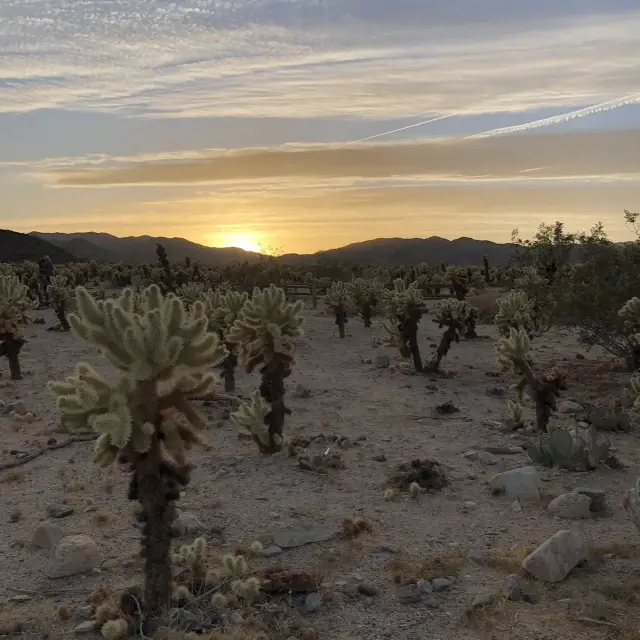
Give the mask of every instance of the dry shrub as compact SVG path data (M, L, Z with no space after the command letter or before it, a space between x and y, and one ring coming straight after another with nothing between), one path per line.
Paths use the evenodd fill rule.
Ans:
M492 324L495 316L498 310L497 301L504 293L500 288L487 288L475 295L468 296L466 300L470 305L478 309L478 322L482 324Z
M408 555L401 555L391 559L388 566L393 575L394 583L405 584L416 582L421 579L431 580L437 578L453 575L457 573L459 569L467 563L467 554L461 551L452 551L437 555L424 556Z

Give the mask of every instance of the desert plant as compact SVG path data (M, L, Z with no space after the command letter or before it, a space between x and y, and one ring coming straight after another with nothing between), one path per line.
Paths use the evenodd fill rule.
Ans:
M624 334L628 342L629 348L631 352L633 362L640 363L640 299L634 296L623 305L618 314L622 320Z
M53 275L51 281L47 288L47 293L53 305L57 317L60 323L60 328L64 331L70 331L70 326L67 319L67 313L69 312L73 296L73 291L67 283L69 279L63 275Z
M426 310L426 304L419 289L413 284L407 285L401 278L394 280L393 289L384 293L383 300L387 320L384 324L386 330L391 334L393 342L399 349L402 356L406 358L412 357L416 372L422 372L424 368L419 348L417 336L418 324Z
M352 300L356 308L362 316L365 328L371 327L371 321L372 313L383 295L384 288L378 280L374 279L355 278L347 284L348 297Z
M542 431L548 431L548 422L552 411L557 409L556 399L560 391L564 386L564 379L563 372L555 367L551 372L543 377L539 377L532 368L529 355L530 345L530 339L525 329L517 329L510 327L508 337L504 336L500 338L496 345L498 360L505 370L513 369L521 375L521 381L515 386L520 404L522 400L524 386L529 385L536 407L536 427Z
M331 309L335 316L335 323L338 327L339 331L339 338L345 338L345 324L347 320L346 310L349 300L349 290L342 281L332 283L328 290L326 295L323 299L324 303Z
M207 320L202 303L196 303L189 314L182 300L173 294L164 297L158 286L152 285L142 293L143 303L136 314L133 309L134 292L127 288L117 298L99 302L80 286L76 292L78 312L69 316L70 327L78 337L96 346L120 373L116 380L106 379L86 363L78 364L74 375L63 381L51 381L48 386L56 397L62 424L71 430L92 429L99 434L95 447L94 461L104 468L117 460L129 464L132 474L129 487L129 499L140 501L143 526L142 545L145 562L145 593L143 609L146 618L153 618L168 607L171 593L171 524L175 514L174 503L189 480L186 451L191 445L204 443L200 433L206 422L193 407L187 398L209 392L217 382L216 376L204 370L218 364L226 354L216 334L207 331Z
M494 321L501 336L508 337L511 327L519 330L524 329L531 338L534 328L533 316L534 310L534 304L523 291L510 291L508 294L496 300L498 310L495 316Z
M22 375L19 356L22 348L26 341L23 332L24 327L29 321L28 312L36 307L39 302L30 300L28 296L29 289L26 285L21 284L18 276L0 276L0 355L8 358L11 380L22 380Z
M446 269L444 276L445 280L451 283L451 291L458 300L464 300L469 291L470 278L468 272L463 267L451 266Z
M219 289L215 291L209 290L201 294L200 298L204 304L209 322L209 329L216 332L227 348L228 354L221 363L222 375L226 392L235 392L235 371L238 361L237 344L231 342L227 339L227 335L239 315L247 300L248 296L246 292L237 292L230 289L225 291Z
M173 290L173 278L171 268L166 249L162 244L156 242L156 253L158 260L158 262L164 274L162 283L167 291Z
M205 291L205 286L203 283L189 282L185 284L182 284L177 290L177 294L181 296L189 307L195 303L202 296Z
M251 299L247 300L229 331L226 338L229 343L238 345L238 362L249 374L259 365L262 379L259 389L253 396L251 403L243 405L231 415L232 422L237 426L248 430L262 453L268 454L280 451L285 444L283 430L286 415L290 413L284 402L285 389L284 381L291 373L291 368L294 361L294 345L296 338L301 337L304 320L302 314L303 302L288 303L282 289L273 285L262 290L255 288Z
M487 285L493 283L495 279L495 277L492 272L489 265L489 259L487 255L482 256L483 264L482 274L484 278L484 280Z
M453 342L459 342L460 332L466 329L471 325L475 331L475 319L477 316L477 309L476 309L464 301L453 298L441 300L433 320L440 328L447 327L443 334L435 355L429 364L428 369L431 371L437 371L443 358L448 352Z
M599 435L594 427L584 428L577 427L572 429L562 428L553 429L550 433L541 436L527 448L527 453L532 461L550 467L554 466L573 471L589 471L595 469L602 463L609 463L613 466L617 466L618 462L612 455L609 440Z

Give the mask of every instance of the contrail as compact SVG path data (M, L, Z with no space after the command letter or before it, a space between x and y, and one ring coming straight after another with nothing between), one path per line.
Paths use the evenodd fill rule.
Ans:
M627 105L640 102L640 94L635 94L601 103L577 110L562 114L517 125L489 130L484 132L466 136L465 139L474 139L490 137L548 126L591 115L596 113L608 111Z
M435 122L454 117L461 114L457 113L440 116L424 121L412 124L404 127L370 136L359 140L353 141L346 144L355 144L363 142L384 136L403 131L420 126L426 125Z

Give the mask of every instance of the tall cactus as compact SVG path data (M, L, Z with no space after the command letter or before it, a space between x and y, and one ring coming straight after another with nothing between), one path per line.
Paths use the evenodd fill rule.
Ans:
M204 419L189 402L188 398L210 392L218 378L205 370L218 364L226 354L216 334L208 332L203 304L196 302L191 312L187 311L182 300L174 295L163 296L158 286L152 285L137 298L131 289L125 289L118 298L99 302L82 287L77 288L78 313L68 317L73 332L81 339L97 347L120 373L115 380L105 378L86 363L78 364L74 375L63 381L51 381L48 386L56 398L62 423L71 430L91 429L100 434L96 442L94 461L105 468L117 460L130 464L132 474L129 487L129 499L139 501L142 508L143 531L142 545L145 562L145 593L143 611L147 618L158 616L168 608L171 594L171 525L175 514L174 501L179 499L180 491L189 481L186 449L203 442L200 432L205 425Z
M347 283L346 287L349 296L358 311L362 316L365 328L371 327L371 319L372 313L380 300L384 290L380 282L376 279L354 278L351 282Z
M70 327L67 318L73 296L73 291L68 285L68 280L67 276L61 275L54 275L51 279L50 283L47 288L47 293L53 305L57 317L60 323L60 328L64 331L69 331Z
M346 311L349 300L349 291L343 282L339 281L331 284L324 299L325 304L332 310L335 316L335 324L338 326L340 338L345 338L345 325L347 318Z
M477 316L477 309L464 301L453 298L448 298L440 302L433 321L439 325L439 328L447 327L438 346L435 356L430 363L428 369L431 371L437 371L443 358L448 352L451 346L455 342L459 342L459 338L461 331L472 328L475 335L475 320Z
M284 381L291 373L291 368L294 361L294 346L296 338L301 337L304 320L302 314L303 302L288 303L283 289L273 286L263 289L254 288L252 298L245 303L227 335L227 341L238 346L239 363L249 374L259 365L262 378L259 390L254 396L251 404L241 406L238 411L231 414L231 420L237 427L248 429L262 453L269 454L280 451L284 443L283 430L286 415L291 412L284 403L285 390Z
M386 327L389 332L393 334L398 341L401 355L406 358L412 357L415 369L418 373L424 371L424 365L422 361L417 336L418 324L423 315L427 312L425 302L420 291L413 283L408 285L400 277L394 281L393 289L385 292L383 300L387 317L396 327Z
M11 380L22 380L22 375L19 356L22 348L25 343L23 328L29 321L28 311L34 309L38 303L28 298L29 287L22 284L17 276L9 275L0 276L0 355L8 358Z

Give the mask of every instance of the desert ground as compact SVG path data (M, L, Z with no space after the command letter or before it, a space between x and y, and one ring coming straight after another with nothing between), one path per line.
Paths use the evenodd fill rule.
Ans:
M323 453L328 447L343 452L346 467L319 474L300 469L296 459L283 456L262 457L252 441L241 438L227 420L229 405L213 402L201 407L209 419L208 450L191 452L194 472L178 508L199 520L198 529L176 542L191 542L198 533L210 539L214 554L230 551L259 539L266 549L277 533L307 522L339 530L345 518L362 517L371 524L371 530L349 540L339 535L252 561L252 566L282 565L321 573L319 606L305 613L305 596L290 595L290 605L318 638L338 640L467 640L499 638L530 640L640 638L639 535L622 506L623 493L635 483L640 457L636 434L609 434L625 468L579 473L540 468L544 499L533 504L491 494L486 481L497 473L531 464L525 452L479 456L478 452L518 447L532 437L505 428L507 394L496 398L513 380L501 375L494 355L495 327L478 325L479 340L461 340L443 361L444 375L408 375L370 364L371 357L388 354L392 365L401 361L396 349L373 346L372 337L384 335L378 316L369 330L350 317L345 340L339 340L332 316L306 307L305 337L297 345L297 365L287 383L289 408L286 430L288 437L327 435L327 442L310 444L312 452ZM0 545L0 633L27 638L78 638L77 628L88 616L87 597L102 584L115 590L141 581L140 535L127 494L128 475L121 469L105 472L92 463L92 442L79 442L47 452L24 464L0 471L3 527ZM0 415L2 442L0 465L69 436L61 430L53 400L45 382L70 375L77 361L87 361L106 374L110 368L98 352L70 334L47 331L57 322L52 311L35 312L46 324L27 326L22 361L25 379L11 383L4 368L0 396L5 404L20 400L35 417L32 423L17 422L7 414ZM535 363L564 365L568 372L568 387L562 398L580 402L619 397L630 374L599 350L584 351L571 332L553 331L533 341ZM47 519L68 534L89 534L99 548L101 565L87 573L57 580L46 577L52 551L33 546L34 534ZM578 532L588 543L589 558L559 583L551 584L529 578L519 566L525 555L563 528ZM384 484L398 464L417 458L430 458L444 466L449 484L442 490L384 500ZM607 511L584 519L561 519L545 511L550 499L582 486L606 491ZM431 355L440 332L427 314L420 323L420 347L425 358ZM448 578L432 591L414 598L406 580ZM526 598L510 600L504 594L509 575L516 574ZM257 386L258 375L238 374L237 393L246 396ZM459 411L440 416L435 407L449 400ZM281 640L303 637L283 624ZM488 605L472 610L472 601L491 595ZM571 422L579 418L559 412L551 420ZM52 518L53 508L73 510L67 517ZM293 397L298 384L309 390L309 397ZM338 445L329 435L349 438Z

